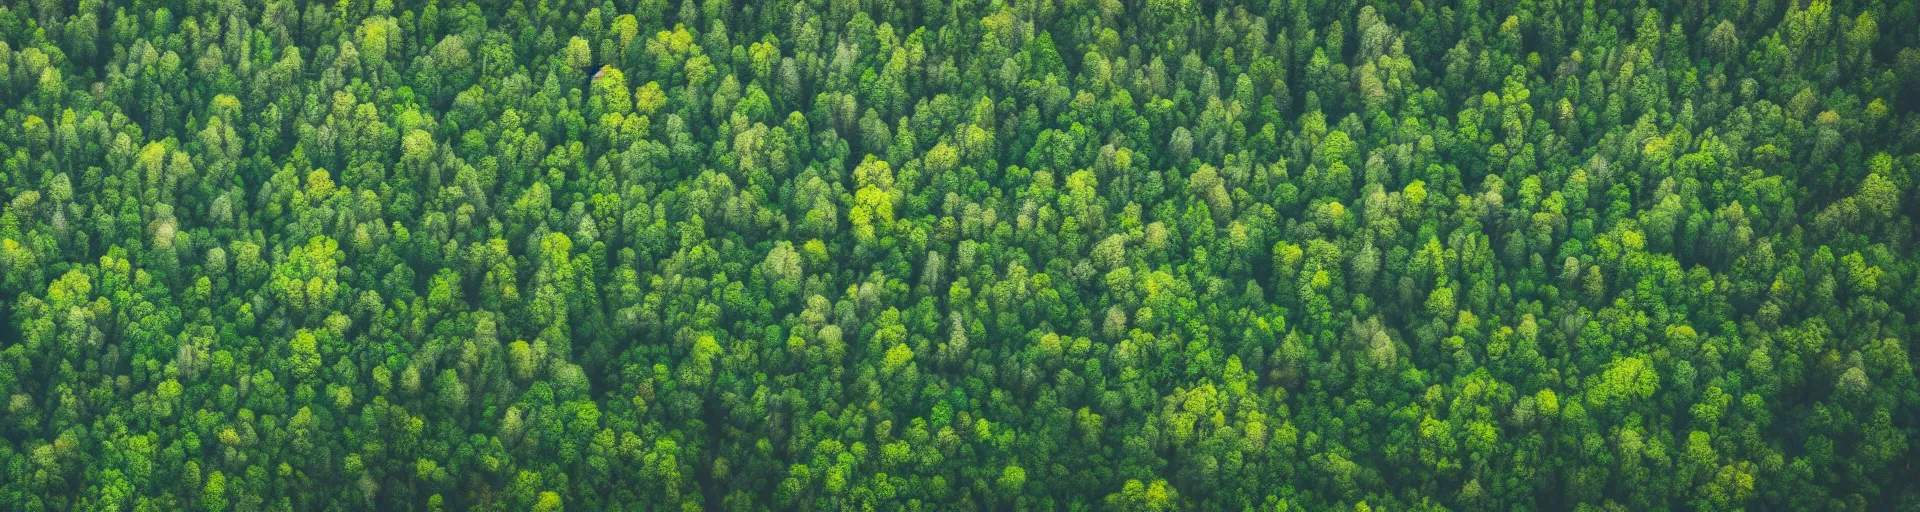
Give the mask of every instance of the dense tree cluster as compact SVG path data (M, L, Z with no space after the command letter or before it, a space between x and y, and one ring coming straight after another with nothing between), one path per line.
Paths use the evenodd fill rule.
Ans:
M1920 390L1912 347L1920 330L1920 7L1913 1L1213 0L28 0L0 4L0 508L15 510L834 510L1913 509L1920 506Z

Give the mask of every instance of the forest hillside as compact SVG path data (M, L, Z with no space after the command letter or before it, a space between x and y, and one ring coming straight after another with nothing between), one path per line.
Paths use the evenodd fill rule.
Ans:
M1214 510L1920 510L1920 389L1913 350L1920 328L1920 6L1914 0L753 0L17 0L0 2L0 509L25 511Z

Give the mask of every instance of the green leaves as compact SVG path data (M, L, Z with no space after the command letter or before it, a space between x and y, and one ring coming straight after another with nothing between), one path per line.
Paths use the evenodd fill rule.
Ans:
M1589 402L1600 407L1619 405L1630 409L1640 401L1650 399L1659 391L1660 375L1643 359L1636 357L1617 358L1607 365L1602 373L1589 378L1587 394Z
M1908 346L1917 335L1912 182L1920 51L1914 10L1846 0L1754 3L1743 10L1657 0L1626 11L1546 9L1473 0L1366 6L1350 2L853 2L656 1L492 6L408 0L148 6L111 1L0 10L0 383L0 501L24 509L739 510L966 509L1901 509L1920 392Z

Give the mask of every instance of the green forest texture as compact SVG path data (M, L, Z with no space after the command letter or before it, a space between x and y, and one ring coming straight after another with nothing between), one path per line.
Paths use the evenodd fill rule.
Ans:
M1920 389L1912 346L1920 332L1920 1L1216 0L79 0L0 1L0 507L9 510L1575 510L1920 510Z

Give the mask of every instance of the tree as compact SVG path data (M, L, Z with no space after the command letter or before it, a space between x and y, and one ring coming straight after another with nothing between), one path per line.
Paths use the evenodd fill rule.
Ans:
M1920 160L1920 34L1913 2L1645 2L1630 9L1547 9L1516 2L1004 2L944 1L472 3L439 1L269 2L14 2L0 15L0 413L0 503L23 510L164 509L588 510L1029 508L1153 510L1647 509L1913 509L1912 433L1920 429L1912 351L1920 295L1912 169Z

